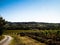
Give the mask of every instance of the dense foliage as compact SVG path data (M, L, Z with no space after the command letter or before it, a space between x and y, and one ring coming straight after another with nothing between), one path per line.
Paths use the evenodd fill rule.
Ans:
M36 22L8 22L6 26L7 29L10 30L34 30L32 29L37 30L37 29L40 30L60 30L60 23L48 23Z
M5 20L1 17L0 18L0 34L1 36L4 30L4 25L6 24Z
M20 35L23 36L27 36L32 38L40 42L45 43L48 45L60 45L60 31L56 31L52 32L53 31L42 31L38 32L21 32Z

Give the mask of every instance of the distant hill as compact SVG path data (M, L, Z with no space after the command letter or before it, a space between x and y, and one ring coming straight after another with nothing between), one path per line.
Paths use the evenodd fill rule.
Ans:
M11 30L11 29L16 30L16 29L23 30L29 30L33 29L44 30L51 30L49 29L55 30L59 30L60 28L60 23L50 23L38 22L7 22L6 27L6 29Z

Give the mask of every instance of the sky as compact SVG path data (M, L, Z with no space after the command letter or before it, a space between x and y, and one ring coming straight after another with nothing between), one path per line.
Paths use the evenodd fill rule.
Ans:
M31 21L38 22L43 22L56 23L60 23L60 0L0 0L0 16L2 16L6 21L17 22L33 22Z

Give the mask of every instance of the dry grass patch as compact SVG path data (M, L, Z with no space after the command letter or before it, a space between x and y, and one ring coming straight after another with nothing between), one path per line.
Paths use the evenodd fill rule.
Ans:
M23 44L28 45L46 45L43 43L41 43L29 37L25 36L21 37L20 35L20 38Z
M3 38L4 40L4 36L0 36L0 42Z

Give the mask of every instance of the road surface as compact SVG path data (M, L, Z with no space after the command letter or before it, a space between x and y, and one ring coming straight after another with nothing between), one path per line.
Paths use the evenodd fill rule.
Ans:
M3 35L6 37L1 41L0 40L0 45L9 45L9 44L12 39L12 37L7 35Z

